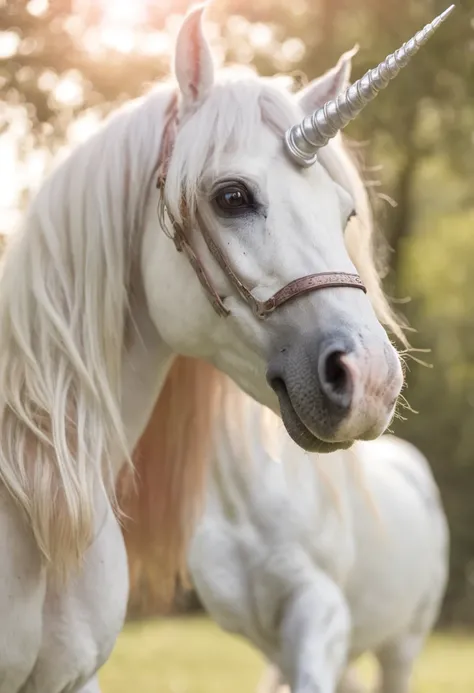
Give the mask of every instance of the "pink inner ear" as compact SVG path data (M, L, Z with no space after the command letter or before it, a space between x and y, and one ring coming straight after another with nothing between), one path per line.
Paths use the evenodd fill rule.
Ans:
M191 82L189 84L189 89L194 100L198 98L198 86L200 79L201 64L200 57L200 47L199 34L200 24L198 20L193 26L193 29L190 36L190 50L191 54L192 76Z
M335 99L344 89L346 85L345 84L348 79L348 64L345 60L341 65L339 69L334 71L323 85L326 89L322 89L319 98L322 105L331 99Z
M204 7L198 7L187 16L178 35L175 58L175 74L184 99L183 103L185 111L188 107L192 108L195 104L205 97L207 92L212 87L214 70L211 51L203 33L202 18Z

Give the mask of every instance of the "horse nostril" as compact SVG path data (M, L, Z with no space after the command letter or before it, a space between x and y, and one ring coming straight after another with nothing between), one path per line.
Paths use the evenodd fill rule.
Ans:
M353 393L353 384L351 372L345 363L346 352L336 349L328 349L322 353L319 359L318 372L321 388L324 393L330 402L342 408L347 409L350 407Z
M285 382L281 376L272 376L267 379L270 386L277 395L278 396L288 396L288 394Z
M327 356L324 365L324 374L326 382L332 387L335 392L341 393L345 391L347 383L348 375L341 359L343 352L335 351Z

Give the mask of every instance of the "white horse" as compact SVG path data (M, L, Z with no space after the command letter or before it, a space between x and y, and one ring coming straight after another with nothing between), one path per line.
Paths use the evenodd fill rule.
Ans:
M273 665L262 681L258 693L275 693L286 682L293 693L328 693L359 690L359 685L349 665L365 652L374 652L380 666L379 693L408 693L413 664L435 622L445 590L448 570L448 529L439 494L426 459L413 445L389 435L376 441L356 443L353 449L314 458L287 440L275 457L266 452L256 404L246 416L254 418L255 424L245 423L240 430L252 425L256 426L251 450L237 443L241 432L229 429L216 448L206 507L190 547L189 562L194 584L208 612L223 629L243 636L256 646ZM241 464L243 454L252 463Z
M126 551L116 517L115 486L125 461L129 460L156 406L153 424L161 432L155 454L145 463L141 479L152 478L139 505L144 524L132 525L128 544L152 547L160 563L163 589L169 592L185 556L185 547L197 510L219 392L227 375L258 401L281 413L291 436L306 449L335 450L380 434L390 422L403 381L399 358L381 323L401 334L381 290L372 252L370 211L361 179L337 132L388 81L428 37L435 24L406 45L389 64L346 91L351 55L346 54L335 68L296 95L249 72L214 75L211 52L201 30L202 7L189 13L178 36L175 61L176 84L165 85L119 112L53 172L34 198L24 223L4 252L0 277L0 616L0 693L56 693L96 687L95 672L108 657L124 619L128 592ZM322 106L310 120L323 128L311 145L307 117ZM181 366L172 364L178 354L201 358ZM147 478L147 463L157 465Z

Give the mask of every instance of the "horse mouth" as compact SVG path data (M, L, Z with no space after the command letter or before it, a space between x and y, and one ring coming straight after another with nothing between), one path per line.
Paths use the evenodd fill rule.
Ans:
M289 435L297 445L308 452L319 453L329 453L344 449L350 448L354 441L347 441L329 442L321 439L312 432L301 419L293 405L285 384L283 380L279 378L274 378L271 384L273 389L277 395L279 402L281 417L284 425Z

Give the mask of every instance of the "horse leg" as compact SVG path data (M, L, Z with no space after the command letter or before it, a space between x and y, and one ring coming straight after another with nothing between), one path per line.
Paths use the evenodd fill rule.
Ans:
M285 684L279 669L271 664L264 672L258 685L256 693L290 693L289 687ZM354 667L350 665L344 673L337 687L337 693L365 693L367 689L360 680ZM79 693L87 693L82 691Z
M43 609L46 587L46 577L39 552L32 533L12 500L0 486L0 670L0 693L18 693L34 666L41 644L43 621Z
M435 580L427 599L417 611L409 629L394 640L386 644L374 652L380 668L380 672L377 693L409 693L414 663L432 630L437 618L445 586L445 577L441 576L439 580Z
M289 693L289 689L284 684L283 678L278 668L273 665L269 665L266 669L263 674L261 679L258 684L256 693Z
M334 693L347 661L350 633L350 616L345 598L337 584L322 571L316 569L312 574L312 583L304 585L287 600L284 610L281 628L281 648L280 663L283 674L290 686L292 693Z
M365 685L361 682L354 665L349 665L345 671L338 685L337 689L337 693L365 693L366 689Z
M421 650L424 643L425 637L418 634L408 634L394 642L387 644L374 653L380 668L380 673L376 693L409 693L414 662Z
M77 693L101 693L98 679L97 675L90 679L88 683L77 691Z

